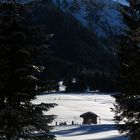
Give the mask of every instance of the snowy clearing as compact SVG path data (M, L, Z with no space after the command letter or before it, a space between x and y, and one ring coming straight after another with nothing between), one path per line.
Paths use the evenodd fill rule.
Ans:
M110 108L112 108L115 101L113 97L111 95L107 94L95 93L97 94L89 93L74 94L66 93L68 94L58 93L53 93L55 94L42 95L37 97L37 99L33 102L36 104L43 102L44 103L56 103L59 105L54 108L53 108L48 112L45 113L48 114L53 114L58 116L52 124L55 125L57 121L57 125L61 123L66 122L67 126L56 126L53 131L53 133L57 136L57 140L127 140L127 138L122 136L118 133L117 129L114 124L113 117L113 113ZM98 124L96 125L81 125L82 123L82 118L79 117L81 114L86 112L89 111L96 113L101 119L101 121L100 122L98 118ZM73 120L76 125L71 125Z

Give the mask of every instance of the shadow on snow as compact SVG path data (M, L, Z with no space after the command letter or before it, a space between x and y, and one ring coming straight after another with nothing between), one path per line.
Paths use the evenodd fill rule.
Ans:
M78 127L65 130L59 130L54 132L55 135L62 135L73 136L82 135L91 134L103 132L108 131L117 130L117 129L114 124L111 124L107 125L82 125ZM70 126L65 126L68 127L72 127ZM117 139L112 139L115 140L119 140ZM100 139L98 140L102 140L104 139ZM63 127L62 125L61 127Z
M98 138L94 139L85 139L88 140L124 140L124 137L120 136L113 136L115 137L106 138L96 139Z

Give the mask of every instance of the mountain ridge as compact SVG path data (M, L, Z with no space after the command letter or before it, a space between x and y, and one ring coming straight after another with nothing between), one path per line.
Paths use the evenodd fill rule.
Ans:
M75 0L53 0L54 3L65 12L71 14L77 19L85 26L93 30L97 35L102 37L106 37L111 34L115 34L120 35L120 33L123 33L123 29L125 26L123 22L122 21L122 17L120 12L119 9L120 4L111 0L105 0L107 1L101 0L88 0L90 1L83 0L79 1Z

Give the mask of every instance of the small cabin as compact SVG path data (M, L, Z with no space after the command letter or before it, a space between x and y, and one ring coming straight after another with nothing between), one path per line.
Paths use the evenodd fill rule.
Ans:
M83 124L97 124L97 121L98 115L92 112L87 112L82 114L79 116L83 118Z

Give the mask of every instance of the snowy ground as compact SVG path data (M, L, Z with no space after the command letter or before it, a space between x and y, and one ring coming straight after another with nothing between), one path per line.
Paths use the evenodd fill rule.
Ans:
M108 94L91 94L87 93L81 94L71 94L53 93L55 94L51 94L38 96L37 100L34 101L34 103L38 103L42 102L47 103L56 103L59 105L54 108L50 110L47 114L52 114L57 115L56 119L53 123L53 125L61 123L66 122L68 126L56 126L54 130L53 131L56 135L57 136L57 140L126 140L128 139L124 137L119 134L116 127L115 127L113 119L113 113L112 113L110 108L112 108L115 101L113 97L112 97ZM97 114L101 118L100 122L98 118L98 124L96 125L79 125L82 124L82 118L78 117L82 114L88 111L91 111ZM73 120L76 125L71 125L71 124Z

